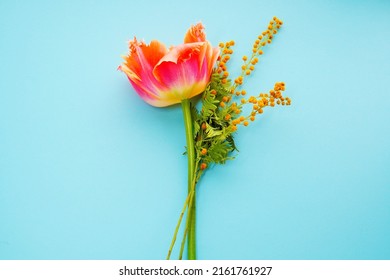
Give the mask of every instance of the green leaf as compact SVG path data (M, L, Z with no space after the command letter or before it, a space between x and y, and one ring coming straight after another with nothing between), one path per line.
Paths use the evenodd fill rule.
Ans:
M208 154L212 161L216 163L223 164L225 163L228 158L228 154L231 150L231 148L228 142L218 142L212 145L211 145L208 151Z
M223 131L222 130L218 130L214 128L207 123L206 124L206 136L207 138L211 138L221 135Z

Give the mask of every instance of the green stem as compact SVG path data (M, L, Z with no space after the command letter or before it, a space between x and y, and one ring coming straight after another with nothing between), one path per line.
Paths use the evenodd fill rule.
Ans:
M194 143L193 128L190 104L191 106L190 100L187 99L182 101L182 108L184 119L185 128L186 134L187 150L188 164L188 192L190 195L195 172L195 152ZM196 194L195 189L189 202L191 206L188 210L187 217L189 221L188 228L187 250L188 256L188 260L195 260L196 258L196 208Z
M188 206L189 208L189 210L187 212L187 216L186 220L185 227L181 244L179 255L179 260L182 260L183 253L185 244L185 242L188 232L190 221L189 217L191 216L191 212L190 210L192 206L192 203L191 203L194 193L192 190L189 196L190 196L189 202L190 201Z
M184 204L182 211L181 210L180 216L175 229L174 235L172 239L170 247L167 255L166 260L169 260L175 243L176 241L177 235L183 218L185 211L188 206L191 195L191 193L189 193Z

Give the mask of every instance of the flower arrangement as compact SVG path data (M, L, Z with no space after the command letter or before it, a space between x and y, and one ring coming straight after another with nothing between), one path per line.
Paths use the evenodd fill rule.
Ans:
M271 43L283 23L279 18L273 17L269 24L267 29L258 36L253 44L251 54L242 58L241 74L234 79L230 78L228 63L233 53L234 41L220 43L218 47L214 47L206 39L203 25L199 23L191 27L185 35L183 44L167 49L163 43L154 40L148 45L135 39L129 42L129 52L119 69L126 74L130 82L140 97L152 106L163 107L181 103L186 131L186 153L188 160L188 194L179 218L167 256L169 260L184 216L186 213L184 232L181 243L179 259L183 258L183 252L187 241L187 258L192 260L196 258L196 187L199 180L210 166L214 164L223 164L228 160L234 159L233 152L237 150L234 140L234 136L240 126L247 126L263 113L265 108L277 105L291 105L291 98L282 96L285 89L285 82L277 82L271 90L247 97L247 91L243 87L245 79L253 73L265 46ZM201 94L200 110L197 109L192 98ZM247 105L251 108L249 114L245 114Z

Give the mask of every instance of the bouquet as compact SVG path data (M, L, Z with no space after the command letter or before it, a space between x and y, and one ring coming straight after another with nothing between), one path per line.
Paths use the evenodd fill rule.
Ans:
M251 54L242 57L241 75L232 79L227 66L233 52L234 41L219 43L218 47L213 47L206 37L203 24L199 23L190 27L184 37L184 43L179 45L168 48L161 42L154 40L147 44L135 38L129 42L129 53L124 57L124 63L117 68L125 73L134 89L143 100L153 106L162 107L181 104L186 134L186 153L188 160L188 195L184 203L167 255L168 260L171 256L172 250L176 242L177 236L185 215L184 230L180 247L179 259L182 259L185 246L187 242L187 259L196 260L196 188L199 180L210 166L214 164L222 164L234 158L233 152L238 150L233 139L240 127L247 126L261 115L266 107L274 107L278 105L291 105L291 98L282 96L286 86L284 82L276 82L272 90L249 96L243 86L246 79L251 76L263 54L263 48L271 42L284 22L274 16L266 30L257 37L253 44ZM202 98L194 99L197 95Z

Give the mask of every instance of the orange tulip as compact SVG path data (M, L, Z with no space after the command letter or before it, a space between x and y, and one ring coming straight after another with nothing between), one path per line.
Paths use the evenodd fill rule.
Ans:
M118 68L125 73L136 91L142 99L151 105L158 107L163 107L183 102L182 100L189 99L203 92L205 89L210 79L213 67L219 55L219 47L213 47L206 39L203 25L200 23L191 27L186 33L183 44L167 49L164 44L154 39L149 45L139 41L135 38L129 42L129 54L124 57L124 63Z

